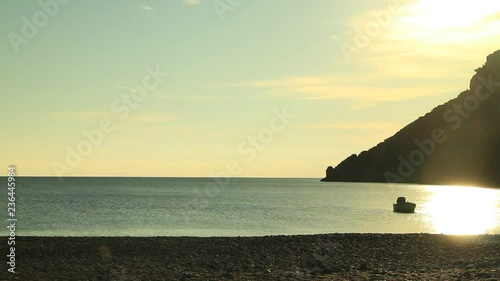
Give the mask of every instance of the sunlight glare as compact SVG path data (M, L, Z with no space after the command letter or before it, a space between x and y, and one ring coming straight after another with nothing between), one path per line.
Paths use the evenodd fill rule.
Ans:
M499 11L499 1L480 0L472 1L460 1L442 0L438 1L426 0L421 0L413 6L412 16L408 20L415 26L428 30L428 31L470 26L479 23Z
M424 207L424 212L428 213L430 221L433 226L436 233L451 234L484 234L490 229L494 228L499 222L500 197L498 191L487 189L472 187L444 186L433 186L431 189L432 194L428 202Z

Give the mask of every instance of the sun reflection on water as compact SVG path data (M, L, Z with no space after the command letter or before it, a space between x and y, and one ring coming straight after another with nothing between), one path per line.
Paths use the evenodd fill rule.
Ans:
M447 186L429 186L429 190L431 194L427 203L423 205L423 210L427 215L436 233L451 234L483 234L496 227L500 224L500 192L496 190L473 187Z

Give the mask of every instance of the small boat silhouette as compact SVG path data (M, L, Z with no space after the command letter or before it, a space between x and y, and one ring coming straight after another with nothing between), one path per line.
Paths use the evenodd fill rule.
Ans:
M414 213L415 207L416 209L416 205L415 203L407 202L405 197L399 197L398 196L397 201L394 205L393 203L393 210L394 212L405 213Z

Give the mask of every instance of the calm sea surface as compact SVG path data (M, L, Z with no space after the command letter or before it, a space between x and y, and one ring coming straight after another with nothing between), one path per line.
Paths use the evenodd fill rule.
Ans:
M221 179L217 182L210 178L64 178L61 182L56 178L17 178L16 195L17 235L56 236L241 236L291 234L341 233L435 233L458 234L500 233L500 189L399 184L344 183L322 183L317 179L283 179L241 178ZM400 214L392 212L392 204L399 195L417 204L416 214ZM1 177L4 187L4 222L7 218L7 188L6 177Z

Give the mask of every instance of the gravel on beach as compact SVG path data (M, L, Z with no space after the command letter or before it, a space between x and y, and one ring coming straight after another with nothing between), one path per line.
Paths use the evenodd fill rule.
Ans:
M250 237L38 237L16 237L16 255L15 274L7 272L6 264L8 251L7 238L3 237L0 247L2 268L0 280L153 280L496 280L500 281L500 235L454 236L431 234L326 234L316 235Z

